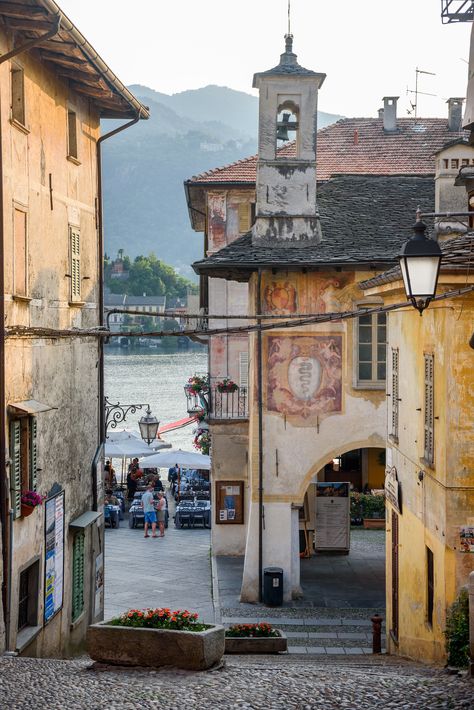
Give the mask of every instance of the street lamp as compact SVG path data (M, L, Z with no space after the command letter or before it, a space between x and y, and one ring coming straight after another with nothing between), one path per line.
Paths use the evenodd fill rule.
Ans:
M421 219L421 215L417 212L417 220L413 228L416 235L404 244L398 256L406 293L415 308L419 311L421 316L423 311L429 304L435 295L442 255L441 250L437 242L425 236L427 226Z
M141 437L148 445L156 439L159 426L159 422L156 417L152 415L151 410L149 405L147 405L146 415L142 416L138 422L140 431Z

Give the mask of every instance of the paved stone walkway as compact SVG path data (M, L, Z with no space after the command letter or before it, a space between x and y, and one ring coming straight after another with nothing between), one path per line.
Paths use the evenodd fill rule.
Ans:
M201 528L189 529L176 529L173 522L174 503L168 495L170 503L170 516L169 525L164 538L143 538L143 526L130 530L127 519L121 521L118 529L105 528L105 620L131 608L141 608L162 606L197 611L203 621L214 622L214 609L212 597L212 583L210 557L210 530Z
M221 708L263 710L388 710L394 708L409 710L458 710L472 708L473 684L466 677L450 676L442 672L398 659L381 658L370 662L367 657L342 658L338 656L312 658L308 656L248 657L227 657L222 669L208 672L149 671L111 668L93 669L90 660L62 661L58 660L0 657L0 707L10 710L170 710L216 710Z

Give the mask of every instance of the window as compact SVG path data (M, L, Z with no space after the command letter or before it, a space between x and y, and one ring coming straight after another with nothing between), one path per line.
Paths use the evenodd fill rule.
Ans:
M399 350L392 348L392 381L391 404L391 436L398 442L399 418Z
M427 622L431 627L433 623L434 595L434 559L433 552L426 546L427 574Z
M18 603L18 617L17 630L20 631L28 626L37 626L38 620L38 600L39 562L38 560L20 573Z
M72 583L72 622L76 621L82 613L84 609L84 546L85 536L82 531L74 536L73 547L73 560Z
M73 110L68 110L68 123L67 127L68 147L68 157L71 157L77 160L78 156L77 135L77 119L76 114Z
M434 356L431 354L425 354L424 359L424 454L423 458L428 465L432 466L434 462Z
M242 389L248 390L248 385L249 355L248 351L239 352L239 384Z
M71 302L77 302L81 301L81 280L80 257L80 232L78 228L71 226L69 227L70 247L70 273L71 281L70 298Z
M17 122L24 126L25 124L25 108L24 85L24 73L23 68L18 65L14 64L11 70L11 114L12 120Z
M283 146L289 141L297 140L297 155L298 153L298 144L299 112L298 107L293 101L287 100L278 106L277 116L276 143L277 149Z
M14 221L13 225L14 239L14 251L13 258L14 262L13 295L26 298L28 295L28 274L27 261L28 257L27 242L27 215L25 211L14 208Z
M449 167L449 160L447 159L443 159L443 167L446 169L450 168Z
M37 421L35 417L24 417L10 422L10 447L11 469L10 483L11 487L11 503L15 518L20 517L21 513L21 492L27 490L36 490L37 486Z
M451 169L458 169L459 167L459 159L451 159Z
M469 159L467 158L463 158L461 161L461 165L464 166L469 165Z
M240 235L249 231L251 227L251 207L250 203L244 202L246 203L239 203L238 208L239 230Z
M360 315L357 322L357 383L360 387L365 385L382 387L384 385L386 376L386 313Z

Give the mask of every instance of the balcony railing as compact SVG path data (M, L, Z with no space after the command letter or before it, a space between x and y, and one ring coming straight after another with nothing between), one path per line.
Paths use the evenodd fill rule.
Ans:
M237 389L231 392L227 391L222 392L217 385L211 385L210 410L209 415L210 419L244 419L248 418L248 390L244 387L237 387Z

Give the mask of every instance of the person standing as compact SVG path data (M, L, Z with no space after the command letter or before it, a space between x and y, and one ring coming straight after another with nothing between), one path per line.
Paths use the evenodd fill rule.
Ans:
M151 523L152 537L157 537L156 530L157 516L155 510L154 502L153 485L149 484L145 492L142 496L142 502L144 514L144 538L150 537L148 534L148 528Z
M166 503L166 501L161 491L160 491L158 494L158 502L156 507L157 513L157 518L160 531L160 537L163 537L165 534L164 530L165 530Z

